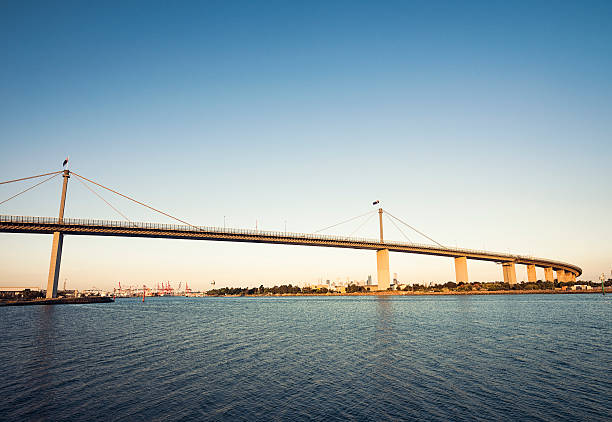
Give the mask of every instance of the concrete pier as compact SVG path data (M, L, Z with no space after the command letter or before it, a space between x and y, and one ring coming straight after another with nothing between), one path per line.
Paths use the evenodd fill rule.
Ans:
M550 282L554 282L554 278L553 269L552 267L546 267L544 268L545 272L545 281Z
M512 285L516 284L516 270L514 262L505 262L503 263L502 264L503 270L504 282L509 284Z
M63 234L60 232L53 232L53 239L48 280L46 295L46 299L57 298L57 289L60 271L63 242Z
M456 283L462 282L467 283L468 281L467 262L467 258L465 257L457 257L456 256L455 261Z
M527 272L528 282L536 282L537 280L536 269L535 264L530 264L526 265Z
M57 289L59 277L63 242L63 234L60 232L53 232L53 239L47 288L46 297L48 299L57 297ZM68 170L64 170L63 179L63 185L59 213L58 222L62 224L63 220L66 196L68 179L70 178L70 173Z
M389 258L389 250L387 249L377 250L377 268L378 286L378 290L382 291L387 290L390 286L390 281Z
M377 251L377 267L378 289L380 291L386 291L390 286L389 252L389 249L382 249ZM383 235L383 208L378 209L379 218L380 238L380 242L384 244Z
M565 275L565 271L561 269L556 269L557 279L557 280L559 283L567 281L566 280Z

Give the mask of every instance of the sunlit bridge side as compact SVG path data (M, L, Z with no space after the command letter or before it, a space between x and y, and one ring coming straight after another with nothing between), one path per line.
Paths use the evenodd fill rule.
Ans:
M47 292L47 298L56 297L64 235L110 236L125 237L160 238L259 243L373 250L377 252L377 260L378 290L387 290L390 285L389 252L394 252L431 255L454 258L456 278L458 282L468 282L467 259L496 262L501 265L504 281L510 284L516 284L516 265L525 265L529 282L536 282L536 267L544 267L545 281L554 281L554 271L559 281L574 281L582 272L581 268L575 265L554 260L480 250L447 247L442 245L380 208L364 215L378 212L381 238L376 239L307 233L299 233L196 226L127 196L68 170L63 171L4 182L2 184L50 175L47 181L63 172L63 186L58 218L25 216L0 215L0 232L9 233L22 233L53 234L53 240ZM96 185L182 223L178 225L141 222L125 221L63 218L68 180L71 174L85 181ZM383 240L383 213L388 215L433 241L435 245Z

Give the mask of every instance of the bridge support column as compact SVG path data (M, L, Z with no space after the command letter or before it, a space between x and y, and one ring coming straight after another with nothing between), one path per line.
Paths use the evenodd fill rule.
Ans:
M60 232L53 232L53 239L49 271L47 289L46 294L46 298L53 298L57 297L57 291L60 269L61 260L63 243L63 234Z
M54 232L48 279L46 298L53 298L57 297L57 291L60 269L63 241L63 234L60 232ZM62 223L63 219L65 204L67 185L70 174L68 170L64 170L62 194L60 204L58 222Z
M462 282L467 283L468 281L467 262L467 258L465 257L457 257L456 256L455 261L456 283Z
M554 282L554 278L553 269L552 267L546 267L544 268L545 274L545 281L550 282Z
M379 291L386 290L390 287L390 281L389 258L389 249L382 249L377 251L377 266L378 288Z
M556 271L557 275L557 280L559 283L564 282L566 282L565 273L565 271L561 269L557 269Z
M505 262L502 264L503 270L504 282L509 284L512 285L516 284L516 271L514 262Z
M526 265L528 281L531 282L536 282L537 280L536 269L535 264L530 264Z

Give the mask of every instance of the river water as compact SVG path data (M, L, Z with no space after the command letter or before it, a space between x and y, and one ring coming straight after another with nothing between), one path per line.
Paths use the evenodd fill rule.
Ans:
M535 295L379 297L150 298L144 304L137 299L119 299L113 304L0 307L0 420L139 420L146 421L189 420L326 420L454 420L612 420L612 297L595 294L584 295Z

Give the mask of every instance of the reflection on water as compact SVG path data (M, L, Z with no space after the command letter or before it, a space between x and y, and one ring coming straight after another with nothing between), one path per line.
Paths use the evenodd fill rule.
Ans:
M51 359L53 355L53 349L57 335L56 331L57 327L57 321L55 318L55 306L43 305L37 319L31 322L36 332L37 345L38 346L32 349L42 369L50 366Z
M51 410L54 406L55 393L52 387L53 383L53 376L51 371L53 365L54 347L56 343L57 332L56 331L58 323L56 317L56 307L49 305L43 305L33 321L32 324L36 332L36 347L31 348L32 360L35 364L37 371L33 379L36 383L32 387L36 394L36 418L51 419L52 414Z
M55 419L70 420L176 420L502 420L606 420L612 411L607 397L612 393L611 352L610 296L584 295L568 296L528 295L523 296L254 298L157 298L144 303L129 298L110 304L0 308L0 323L3 339L0 351L0 415L7 420Z
M384 344L385 343L389 344L391 342L393 317L392 310L393 305L392 300L389 296L378 296L374 298L376 305L376 321L377 325L376 334L377 341Z

